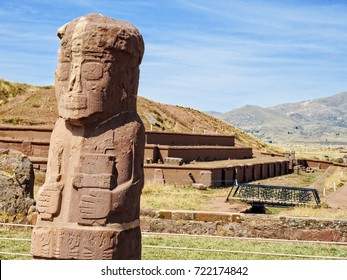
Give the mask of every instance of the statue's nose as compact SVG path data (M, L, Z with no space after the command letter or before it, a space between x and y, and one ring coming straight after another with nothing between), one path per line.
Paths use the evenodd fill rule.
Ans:
M71 76L70 74L69 86L68 88L69 92L82 92L81 80L81 76L80 72L81 70L79 66L78 65L74 65L72 71Z

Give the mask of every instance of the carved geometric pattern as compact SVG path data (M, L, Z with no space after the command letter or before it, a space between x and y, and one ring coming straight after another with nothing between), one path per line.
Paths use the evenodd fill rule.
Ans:
M111 260L116 252L118 247L123 244L119 244L118 236L121 232L106 230L87 230L68 228L44 227L37 227L33 229L32 238L31 254L36 258L57 259L61 259L106 260ZM123 257L127 258L126 252L122 252ZM138 250L142 249L139 242ZM126 238L126 232L123 232ZM131 254L136 253L132 251Z

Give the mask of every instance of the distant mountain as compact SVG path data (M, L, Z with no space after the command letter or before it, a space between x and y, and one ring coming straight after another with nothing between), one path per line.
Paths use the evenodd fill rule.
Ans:
M274 124L282 126L287 126L292 123L286 116L275 110L270 108L264 108L260 106L250 105L246 105L246 106L233 110L227 113L221 115L220 118L229 123L233 123L238 126L247 127L254 127L254 128L268 124L270 121L274 126Z
M347 91L333 96L311 100L295 103L290 103L282 104L268 108L257 106L248 105L220 115L219 118L244 130L263 140L270 142L275 142L283 144L304 143L313 143L328 144L347 145Z
M347 92L345 92L329 97L322 98L296 103L290 103L278 105L270 108L283 113L287 116L296 121L321 122L326 122L332 125L342 127L347 127Z
M206 111L203 113L205 113L212 116L217 117L221 116L223 113L215 111Z

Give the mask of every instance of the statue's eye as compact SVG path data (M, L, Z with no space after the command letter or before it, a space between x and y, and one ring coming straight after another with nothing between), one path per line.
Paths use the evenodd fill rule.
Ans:
M86 62L82 64L82 77L87 80L98 80L102 78L103 74L103 67L101 63L97 62Z
M56 73L57 77L59 81L66 81L68 79L70 71L70 63L68 62L60 62L57 68Z

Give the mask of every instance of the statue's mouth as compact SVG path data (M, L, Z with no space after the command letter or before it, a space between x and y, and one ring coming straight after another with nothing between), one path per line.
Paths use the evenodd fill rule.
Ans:
M87 97L84 95L80 94L74 95L68 95L64 96L64 100L63 103L65 108L68 109L73 110L86 109L87 107Z

